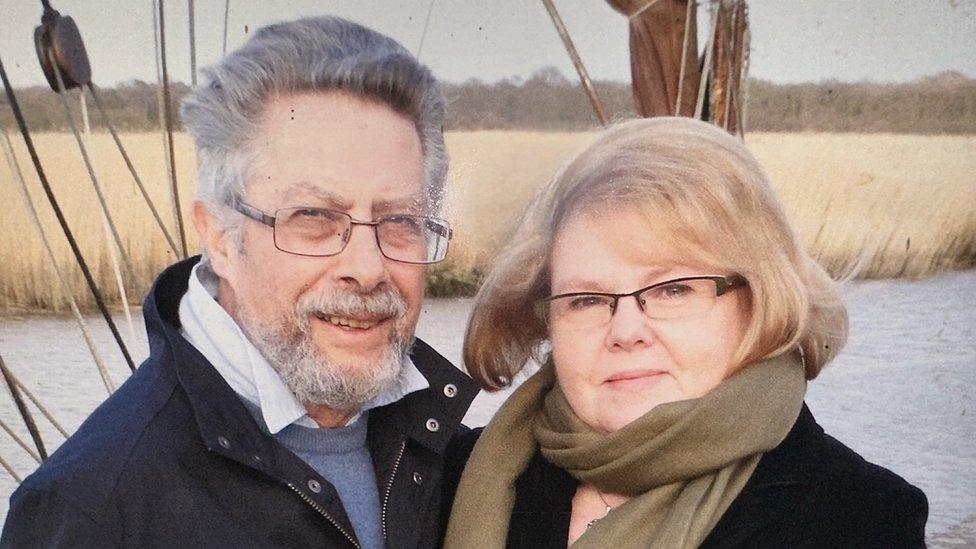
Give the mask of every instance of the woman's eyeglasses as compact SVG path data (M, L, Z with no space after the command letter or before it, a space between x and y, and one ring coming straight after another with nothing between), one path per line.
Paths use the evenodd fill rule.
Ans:
M593 292L577 292L555 295L542 299L540 303L547 306L546 317L549 325L555 328L575 329L598 328L609 324L620 300L627 297L634 297L640 309L648 318L664 320L694 317L710 310L720 296L732 289L748 285L744 277L738 275L727 276L704 276L684 277L660 282L632 292L620 294Z

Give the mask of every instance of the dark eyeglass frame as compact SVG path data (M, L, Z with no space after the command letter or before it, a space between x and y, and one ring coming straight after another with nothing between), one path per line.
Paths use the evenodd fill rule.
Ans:
M277 222L278 212L285 210L304 209L326 212L348 218L350 223L350 231L343 237L341 246L337 252L326 254L305 254L283 249L279 245L276 236L273 232L273 241L276 249L289 254L306 257L330 257L340 254L348 244L351 234L351 228L356 225L363 225L372 227L378 249L385 258L402 263L411 264L433 264L442 261L446 256L453 234L453 230L447 221L434 217L409 214L394 214L384 215L374 220L357 220L347 213L326 208L307 206L297 206L276 209L273 217L262 210L238 199L234 204L234 209L245 216L268 226L275 231ZM378 226L384 221L407 218L423 221L426 227L432 229L447 241L444 251L444 257L435 260L418 262L399 259L388 256L384 250L379 237ZM425 223L431 220L435 223Z
M676 283L694 280L712 280L716 285L716 298L735 288L747 286L749 284L743 276L737 274L728 276L712 275L706 275L683 277L662 281L629 293L585 292L573 292L550 296L543 298L538 302L546 304L556 299L571 297L596 296L612 298L611 317L615 312L620 299L633 296L641 311L645 313L644 304L638 296L643 293L656 288Z

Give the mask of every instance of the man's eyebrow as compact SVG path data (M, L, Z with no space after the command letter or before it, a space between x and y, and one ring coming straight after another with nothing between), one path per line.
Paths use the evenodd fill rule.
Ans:
M413 194L408 196L392 199L378 200L373 203L373 212L396 212L417 213L423 211L424 202L421 194Z
M309 197L317 202L317 204L287 204L287 206L311 206L324 203L333 208L344 211L348 210L352 208L352 203L337 194L327 191L320 186L314 185L308 182L302 181L289 187L282 195L285 200L305 200Z

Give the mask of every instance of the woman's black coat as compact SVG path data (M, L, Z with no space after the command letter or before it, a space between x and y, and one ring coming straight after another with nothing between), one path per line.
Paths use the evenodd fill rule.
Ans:
M703 543L702 548L754 547L827 548L835 547L880 548L924 547L924 531L928 509L926 497L921 491L890 471L866 461L856 453L825 433L805 405L787 437L778 447L765 454L744 488ZM578 484L573 477L550 463L537 453L516 483L516 499L510 524L508 543L509 548L566 548L572 499ZM461 464L466 461L481 430L470 433L449 450L456 456L445 460L451 464ZM445 471L446 502L452 501L462 469L458 467ZM471 547L478 546L478 540L471 540Z

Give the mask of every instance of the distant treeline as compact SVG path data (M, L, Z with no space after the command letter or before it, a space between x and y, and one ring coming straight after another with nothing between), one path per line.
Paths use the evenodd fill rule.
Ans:
M870 132L949 134L976 133L976 80L955 72L947 72L909 83L890 84L825 82L816 84L778 84L752 79L747 87L747 131L789 131ZM449 107L446 128L450 130L503 129L540 130L581 130L594 128L597 123L588 101L576 80L568 78L554 67L537 70L529 79L512 78L490 83L474 80L444 85ZM112 121L118 128L128 131L151 131L159 127L156 86L138 80L112 88L101 89L101 97ZM18 99L30 127L39 131L64 131L68 128L57 96L45 86L17 89ZM595 86L611 118L618 119L634 116L633 103L629 83L597 81ZM174 115L179 128L177 103L188 90L186 85L177 82L172 88ZM11 128L13 118L5 97L0 97L0 124ZM92 108L92 125L98 129L103 123ZM78 102L75 98L71 105L78 117Z

